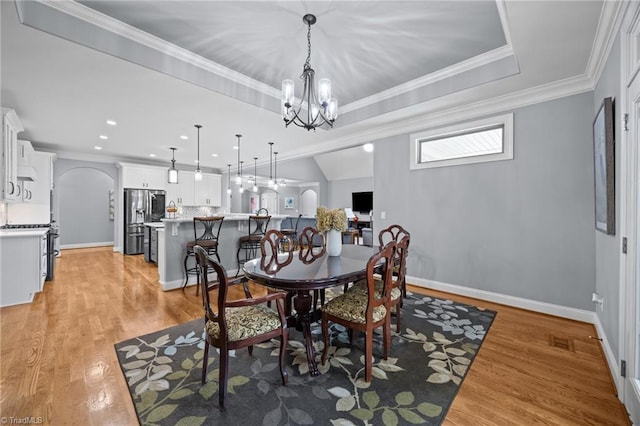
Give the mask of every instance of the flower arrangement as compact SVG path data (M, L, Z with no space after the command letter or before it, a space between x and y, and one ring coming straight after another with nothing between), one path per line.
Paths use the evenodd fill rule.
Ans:
M323 206L317 208L317 228L322 232L326 232L332 229L339 231L345 231L347 228L347 218L344 209L329 209Z

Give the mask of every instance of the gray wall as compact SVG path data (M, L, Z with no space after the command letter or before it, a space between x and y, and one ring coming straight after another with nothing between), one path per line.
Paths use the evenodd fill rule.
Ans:
M115 191L117 187L118 176L116 167L112 164L60 159L54 163L54 219L58 221L60 232L59 244L64 247L66 245L105 243L114 241L114 222L109 217L109 191ZM116 190L116 206L119 195Z
M373 191L374 180L373 177L337 180L329 182L329 196L328 207L335 208L339 208L352 207L352 192ZM365 212L366 214L358 216L368 217L368 212ZM349 167L346 163L344 167Z
M595 288L595 254L592 135L593 97L591 92L514 110L514 160L409 171L409 138L406 134L376 141L374 153L374 233L391 224L400 223L412 233L411 254L408 260L408 272L410 276L571 307L592 310L591 295ZM387 219L380 219L384 211Z
M618 357L619 341L619 288L620 234L620 147L618 135L621 135L620 116L621 105L616 105L615 101L620 99L620 37L618 36L609 56L603 72L594 92L593 101L592 117L594 117L600 108L604 98L609 97L614 98L615 134L616 139L615 158L616 169L615 178L615 214L616 230L615 235L608 235L595 230L595 263L596 267L595 290L604 299L603 310L596 310L614 355Z

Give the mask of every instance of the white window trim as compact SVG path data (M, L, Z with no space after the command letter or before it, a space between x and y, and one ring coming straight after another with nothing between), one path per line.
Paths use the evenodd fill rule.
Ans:
M441 128L434 129L410 135L410 170L414 170L458 165L497 161L513 159L513 113L502 115ZM474 131L497 126L503 126L503 152L494 154L489 154L421 163L419 160L420 146L420 141L425 139L444 138L462 133L470 133Z

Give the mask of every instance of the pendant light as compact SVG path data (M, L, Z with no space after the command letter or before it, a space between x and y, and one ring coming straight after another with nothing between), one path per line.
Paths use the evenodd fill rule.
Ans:
M238 138L237 146L238 156L238 171L236 179L236 184L240 184L241 186L242 180L240 168L240 163L241 165L240 158L240 138L243 136L239 134L234 135Z
M197 162L197 167L195 171L194 178L195 181L201 181L202 179L202 171L200 170L199 155L199 139L200 129L203 125L196 124L195 126L197 129L197 159L196 164Z
M243 161L240 161L239 175L238 175L240 179L240 185L239 192L241 195L244 191L242 181L242 171Z
M258 192L257 179L257 157L254 157L254 179L253 192L256 193Z
M168 183L171 184L177 184L178 182L178 171L175 167L175 150L178 148L172 147L171 146L172 154L171 167L168 171Z
M231 164L228 164L228 181L227 194L231 194L232 191L231 188L230 184L231 180L230 170Z
M274 152L274 180L273 189L276 190L278 189L277 176L277 156L278 152Z
M273 179L272 170L272 159L273 155L272 152L274 142L270 142L268 143L270 146L270 164L269 162L270 168L268 186L270 188L272 187L274 183Z

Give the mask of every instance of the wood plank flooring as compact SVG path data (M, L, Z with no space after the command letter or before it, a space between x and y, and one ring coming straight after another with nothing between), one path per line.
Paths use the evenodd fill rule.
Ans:
M159 289L157 269L144 261L142 256L123 256L107 248L65 250L56 263L55 280L46 283L44 291L37 295L33 303L0 309L0 416L22 418L28 416L41 417L48 425L134 425L137 420L124 378L117 363L114 343L200 317L202 309L194 288L164 292ZM594 326L586 324L459 296L412 287L411 290L433 297L443 297L498 311L497 316L445 420L444 425L630 425L623 406L617 399L599 342L588 337L595 336ZM554 335L561 344L568 338L573 347L562 348L550 345Z

